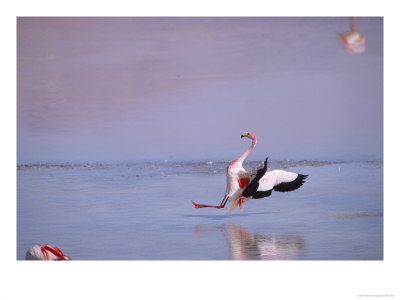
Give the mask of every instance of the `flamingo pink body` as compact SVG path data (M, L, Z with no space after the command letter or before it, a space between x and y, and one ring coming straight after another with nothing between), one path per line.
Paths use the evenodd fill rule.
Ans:
M26 254L26 259L29 260L71 260L71 258L67 256L57 247L52 245L44 244L35 244L30 248Z
M252 140L252 143L248 149L242 154L234 160L230 161L226 169L226 175L227 181L225 197L224 198L219 206L215 206L196 203L192 201L192 204L197 208L208 207L223 208L229 198L231 205L230 206L228 212L230 212L238 206L241 208L241 201L239 201L241 194L243 190L249 183L254 172L250 172L246 171L243 167L243 162L252 151L255 147L257 143L257 135L253 132L247 132L243 134L242 133L242 137L246 137Z

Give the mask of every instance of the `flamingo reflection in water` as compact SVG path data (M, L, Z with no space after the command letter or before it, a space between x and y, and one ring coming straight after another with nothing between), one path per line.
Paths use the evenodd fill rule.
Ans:
M299 237L294 235L286 235L277 237L271 234L252 234L246 230L241 226L239 227L228 220L228 233L229 231L228 243L230 258L234 260L250 260L254 259L267 260L294 260L299 259L300 250L303 248L304 244L303 240Z
M287 235L277 236L273 234L261 234L259 233L253 234L246 230L242 225L238 226L229 220L227 226L222 224L216 225L196 225L194 229L194 234L197 235L203 232L208 234L212 231L221 232L227 239L230 260L295 260L300 259L300 253L302 248L304 248L304 242L302 238L296 235L289 234Z

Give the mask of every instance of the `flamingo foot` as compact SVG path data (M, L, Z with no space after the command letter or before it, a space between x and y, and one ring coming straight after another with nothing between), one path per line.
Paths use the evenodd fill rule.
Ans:
M196 203L193 201L190 202L194 205L195 208L200 208L205 207L201 204Z
M194 201L191 201L195 208L211 207L217 208L218 208L218 209L223 207L221 205L219 206L208 205L195 203Z

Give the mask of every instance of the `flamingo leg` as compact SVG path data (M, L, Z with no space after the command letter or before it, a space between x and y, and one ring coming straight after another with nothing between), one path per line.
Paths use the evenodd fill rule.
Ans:
M191 201L192 203L195 207L195 208L212 207L220 209L220 208L224 208L224 207L227 202L229 198L229 196L227 195L225 195L222 201L219 206L208 205L204 204L199 204L193 201Z

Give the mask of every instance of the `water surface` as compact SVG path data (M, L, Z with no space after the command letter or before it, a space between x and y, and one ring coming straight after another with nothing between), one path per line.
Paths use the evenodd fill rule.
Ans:
M309 175L306 184L296 191L288 193L273 192L269 198L251 200L229 215L226 209L217 210L212 208L194 209L190 201L219 205L225 191L225 162L165 162L157 163L18 165L17 187L17 259L24 259L27 248L36 243L47 243L56 245L74 260L306 260L383 260L383 164L378 161L352 162L297 161L271 161L270 169L280 168ZM245 168L255 167L259 162L249 162Z

